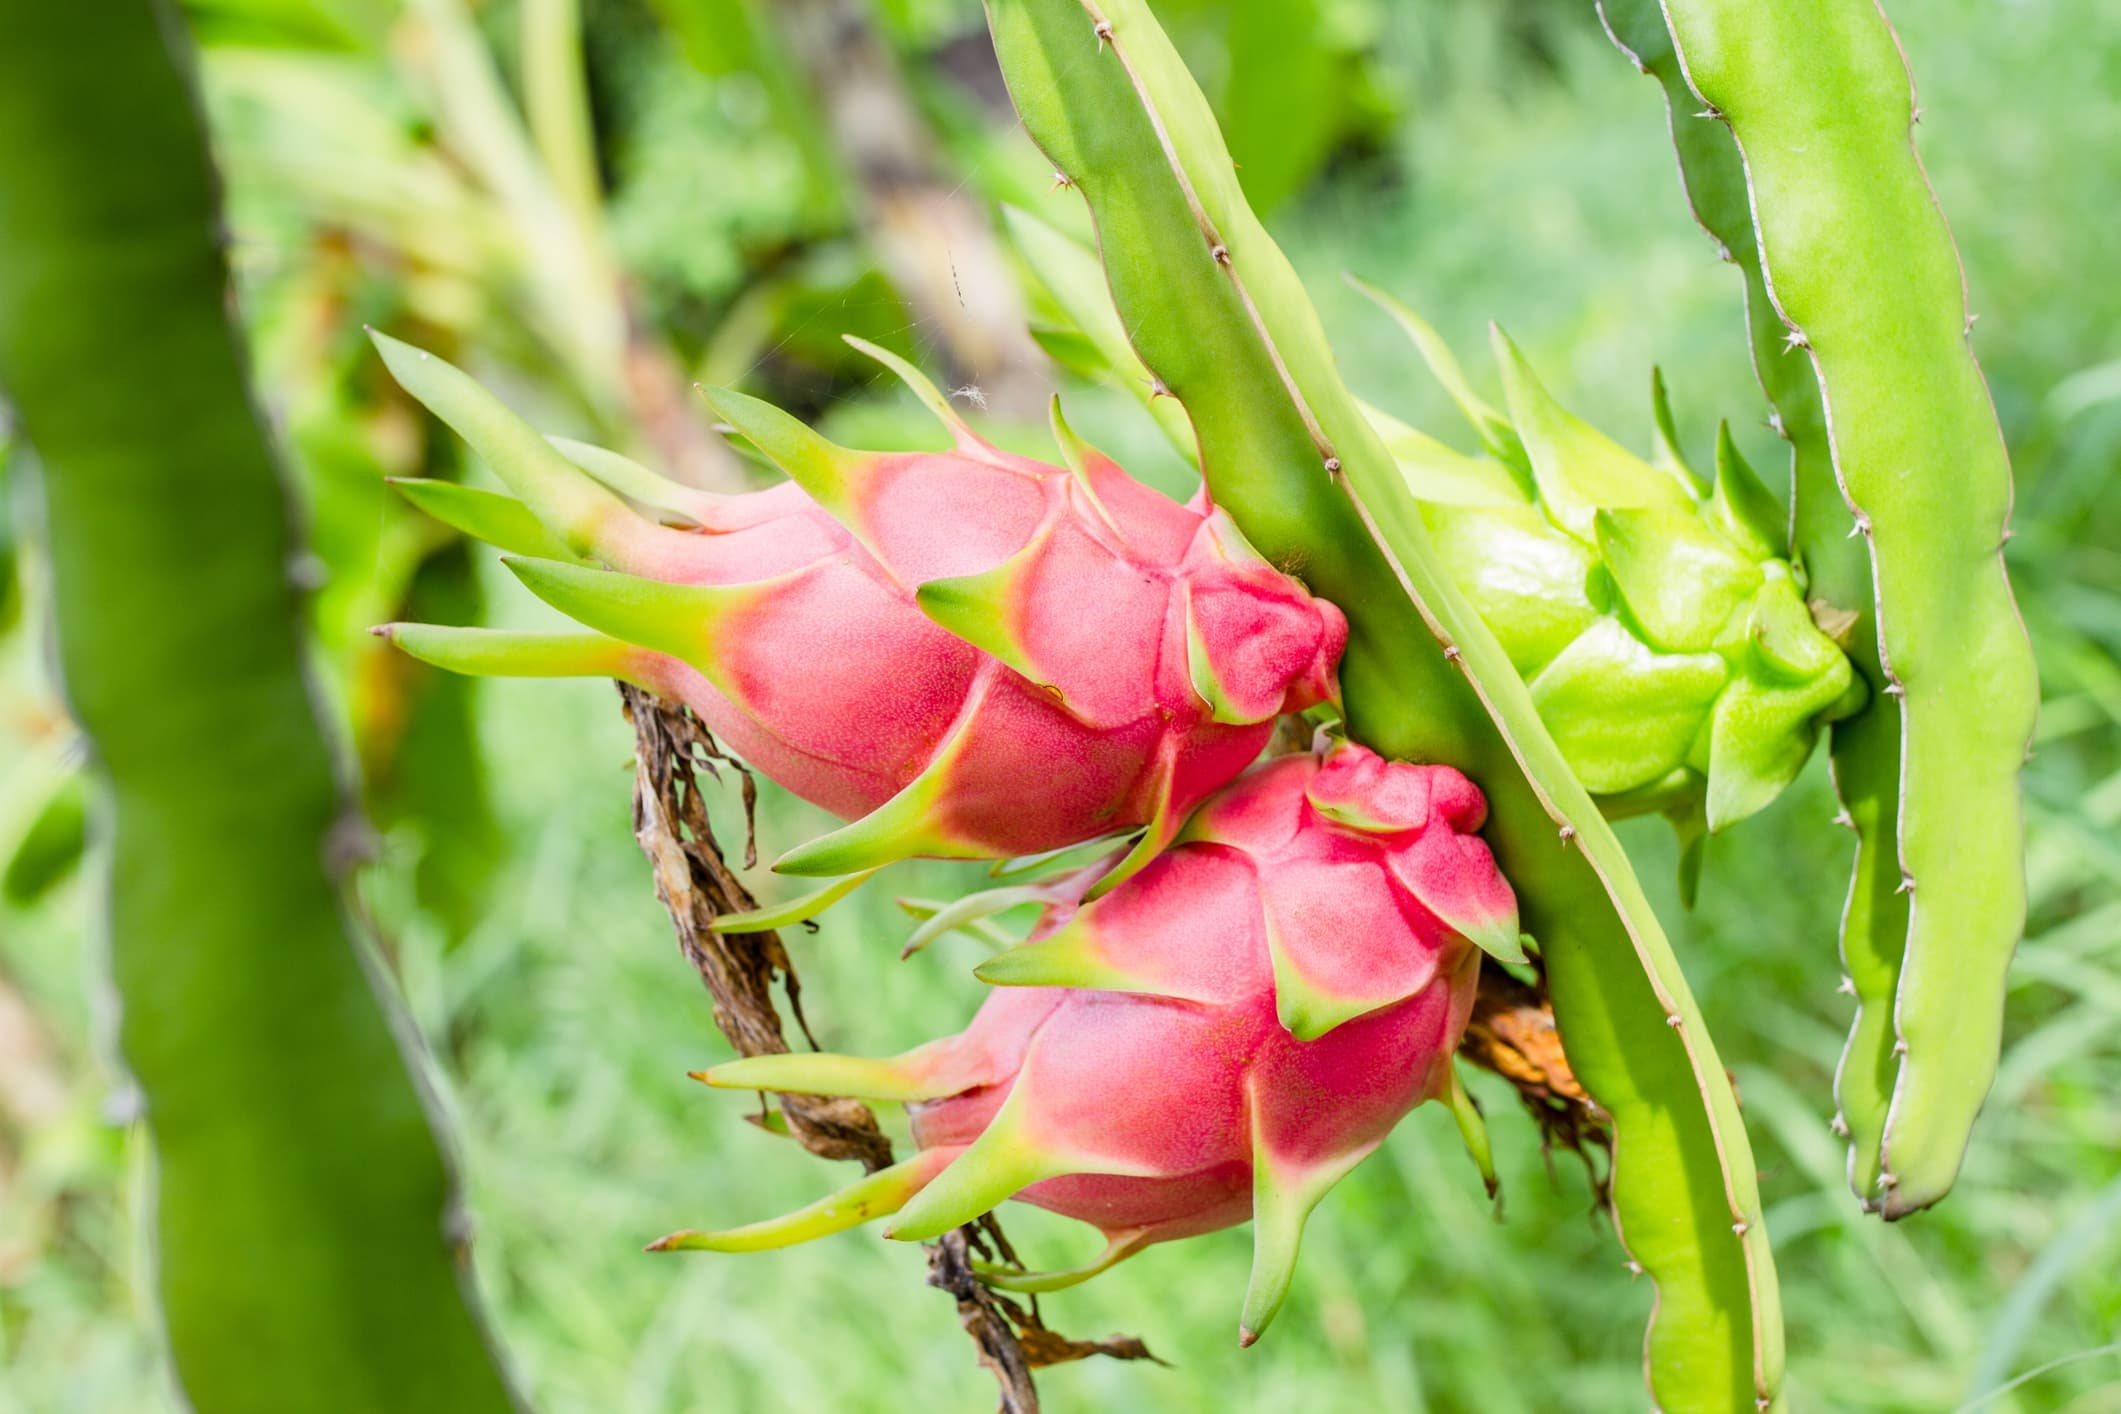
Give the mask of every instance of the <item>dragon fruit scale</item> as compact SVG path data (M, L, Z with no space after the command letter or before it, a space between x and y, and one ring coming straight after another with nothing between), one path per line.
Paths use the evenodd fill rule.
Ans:
M853 823L786 854L774 867L798 875L854 875L903 857L983 858L1027 855L1138 829L1145 835L1122 876L1168 843L1192 807L1259 757L1279 716L1331 698L1347 625L1339 612L1261 559L1222 512L1174 503L1077 439L1053 405L1064 468L1001 452L972 433L921 374L886 351L849 339L903 377L952 430L954 447L935 453L866 453L837 446L773 406L728 390L706 393L717 413L793 478L766 491L723 497L672 484L610 452L542 439L467 376L426 352L375 336L397 380L477 449L521 500L434 482L400 487L430 513L523 556L507 563L528 588L594 633L569 637L394 624L379 630L413 654L450 669L520 675L618 675L684 701L763 775Z
M995 1284L1039 1292L1072 1284L1149 1245L1254 1220L1256 1253L1239 1335L1249 1345L1273 1317L1288 1289L1304 1220L1325 1192L1425 1098L1462 1099L1450 1062L1472 1005L1480 956L1472 940L1516 939L1516 899L1476 834L1486 809L1481 793L1452 768L1388 763L1362 747L1344 743L1259 765L1208 801L1173 847L1103 898L1052 907L1027 945L993 958L979 973L999 986L964 1032L887 1061L821 1054L754 1056L700 1074L712 1086L907 1101L918 1154L794 1215L729 1231L673 1233L657 1250L749 1251L790 1244L896 1212L889 1237L931 1238L1013 1197L1099 1227L1107 1246L1088 1266L1046 1274L988 1273Z

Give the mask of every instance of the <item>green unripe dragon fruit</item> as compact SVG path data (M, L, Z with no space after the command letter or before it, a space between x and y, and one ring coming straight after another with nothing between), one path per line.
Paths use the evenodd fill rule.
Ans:
M1556 403L1506 334L1492 331L1508 414L1476 395L1447 346L1417 315L1377 295L1405 327L1479 436L1484 455L1464 455L1377 411L1370 412L1414 490L1442 561L1528 682L1539 711L1571 767L1611 815L1666 812L1688 840L1691 865L1702 830L1717 831L1765 808L1802 770L1822 725L1862 707L1864 687L1835 636L1849 628L1853 615L1807 600L1802 572L1784 556L1783 511L1720 426L1712 480L1705 489L1678 451L1660 377L1652 380L1657 449L1650 461L1633 454Z

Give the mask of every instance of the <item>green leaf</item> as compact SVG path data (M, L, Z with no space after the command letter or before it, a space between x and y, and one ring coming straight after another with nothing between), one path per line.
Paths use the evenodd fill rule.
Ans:
M148 1218L159 1320L185 1404L206 1414L504 1412L514 1406L471 1303L454 1189L374 966L348 922L342 879L355 830L305 677L297 595L285 572L298 547L231 327L214 192L175 12L137 0L98 8L92 23L65 7L0 0L0 380L42 462L60 657L67 696L89 741L103 840L109 961L119 997L118 1049L138 1085L155 1162Z

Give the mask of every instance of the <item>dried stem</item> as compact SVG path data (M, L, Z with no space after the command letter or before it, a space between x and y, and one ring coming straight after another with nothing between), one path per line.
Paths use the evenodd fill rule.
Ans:
M710 928L717 916L754 909L757 904L729 867L710 826L695 772L738 766L689 711L635 687L619 685L623 707L636 736L635 832L654 872L657 895L670 915L681 951L707 985L717 1026L742 1056L788 1052L789 1048L771 989L778 975L798 1026L803 1026L798 982L777 932L718 934ZM1031 1369L1097 1354L1126 1359L1153 1358L1139 1340L1120 1336L1099 1342L1073 1342L1045 1327L1035 1310L998 1296L976 1279L973 1254L1015 1260L991 1215L926 1245L930 1284L950 1294L982 1364L996 1377L1002 1414L1036 1414L1040 1406ZM778 1097L790 1136L819 1157L857 1161L872 1173L892 1163L892 1148L869 1107L853 1099L784 1094ZM751 786L747 773L744 780L748 847Z

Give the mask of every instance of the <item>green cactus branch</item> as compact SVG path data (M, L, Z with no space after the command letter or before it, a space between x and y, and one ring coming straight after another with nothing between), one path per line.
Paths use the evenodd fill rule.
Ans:
M1900 869L1910 915L1893 1014L1900 1061L1881 1141L1882 1211L1894 1219L1938 1201L1950 1188L2000 1054L2005 969L2025 921L2021 772L2039 699L2031 649L2003 567L2012 492L2007 450L1969 337L1972 327L1958 255L1910 137L1918 111L1899 41L1873 0L1789 0L1768 6L1731 0L1668 0L1666 17L1688 87L1730 131L1743 158L1767 292L1786 330L1782 342L1809 359L1819 382L1834 469L1860 544L1869 547L1886 695L1898 701L1902 735L1898 821Z
M1844 970L1858 1007L1835 1081L1839 1124L1848 1134L1850 1188L1867 1207L1879 1206L1883 1135L1898 1060L1892 1015L1908 925L1908 896L1900 890L1897 825L1901 735L1879 652L1869 560L1837 484L1819 385L1807 361L1792 357L1780 316L1769 294L1754 228L1744 162L1723 125L1701 117L1656 0L1600 0L1600 14L1615 44L1663 88L1683 185L1697 221L1744 276L1748 332L1755 373L1773 408L1772 426L1790 444L1793 494L1790 540L1807 576L1811 599L1856 617L1843 637L1871 692L1870 706L1829 729L1833 776L1844 811L1837 819L1856 833L1857 847L1840 933Z
M1353 735L1396 757L1449 761L1473 773L1490 795L1490 836L1549 964L1556 1010L1577 1073L1616 1120L1615 1212L1636 1261L1657 1282L1658 1306L1646 1347L1651 1387L1663 1408L1771 1408L1779 1398L1783 1352L1779 1306L1750 1154L1731 1088L1679 968L1615 837L1565 763L1503 651L1441 569L1396 463L1338 378L1317 317L1292 269L1250 212L1204 99L1145 7L1125 0L989 0L988 13L1006 78L1031 134L1092 209L1111 296L1144 364L1188 413L1211 490L1259 548L1347 611L1352 635L1341 673Z
M83 12L26 0L4 0L0 19L0 378L42 463L61 672L98 778L109 963L119 1002L117 1045L138 1089L155 1161L151 1224L159 1318L185 1406L205 1414L507 1411L515 1406L473 1308L453 1181L341 894L362 826L348 811L305 670L287 494L251 403L229 299L213 179L179 44L185 30L171 5L132 0Z

